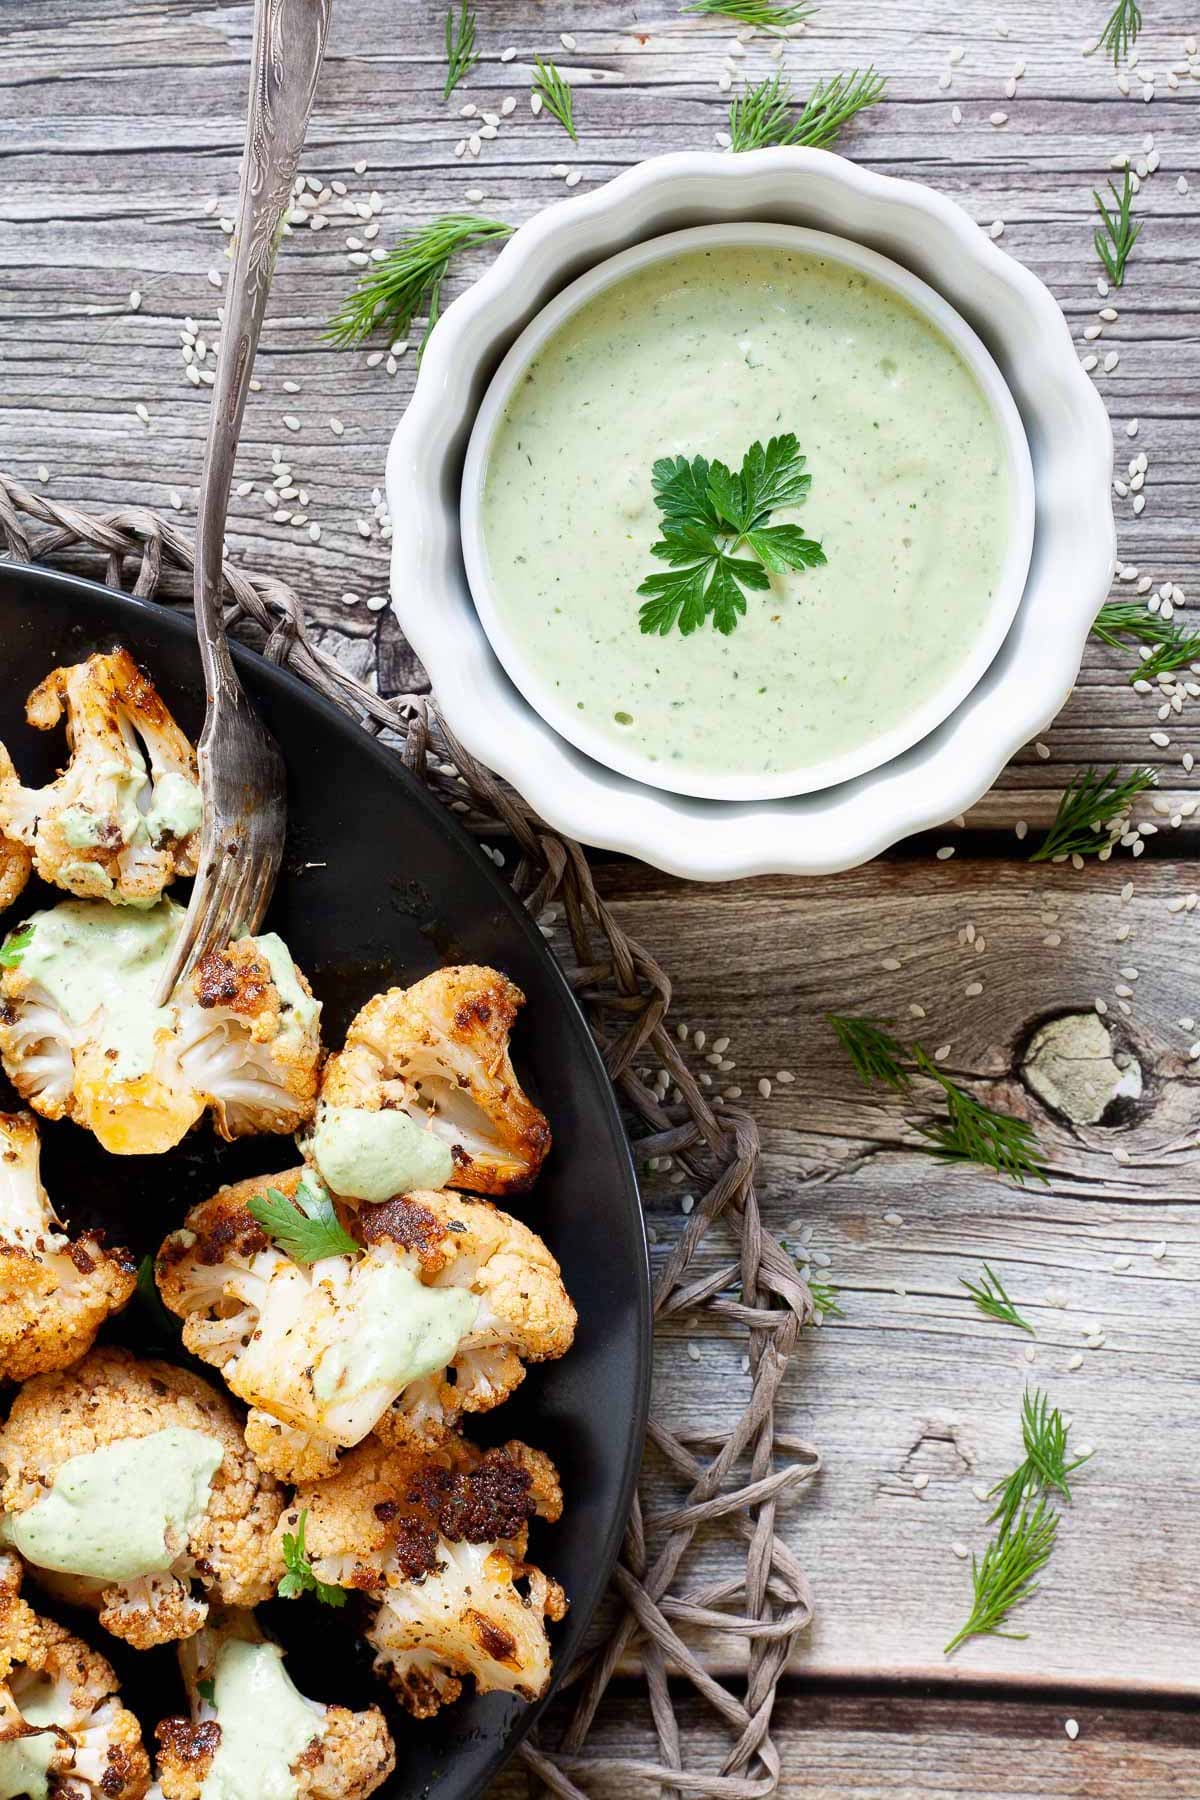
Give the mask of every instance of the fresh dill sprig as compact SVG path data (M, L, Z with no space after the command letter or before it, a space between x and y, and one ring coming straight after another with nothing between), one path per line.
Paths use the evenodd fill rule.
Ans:
M553 62L546 62L539 56L535 60L534 91L540 95L545 109L559 122L573 141L579 142L574 120L572 90Z
M722 16L777 35L809 18L816 9L805 0L692 0L684 11L707 16Z
M1023 1399L1021 1427L1025 1456L1019 1467L989 1490L989 1497L1000 1496L988 1523L999 1522L1001 1534L1010 1531L1022 1505L1032 1499L1053 1491L1070 1503L1072 1497L1068 1478L1090 1458L1091 1452L1067 1462L1069 1428L1057 1407L1051 1409L1044 1391L1026 1389Z
M281 1598L292 1599L307 1591L312 1591L321 1603L337 1608L344 1606L347 1598L346 1589L324 1582L316 1576L306 1549L305 1537L308 1512L306 1508L300 1513L295 1534L284 1533L282 1541L282 1550L286 1573L279 1582L277 1592Z
M988 1107L960 1087L940 1068L919 1041L906 1046L889 1031L886 1022L831 1014L825 1015L865 1086L878 1082L898 1090L910 1089L916 1073L929 1078L941 1088L946 1098L947 1117L915 1127L932 1146L931 1153L943 1160L969 1161L1010 1176L1022 1185L1028 1177L1046 1182L1046 1172L1037 1159L1037 1146L1032 1128L1025 1121Z
M729 131L732 151L741 152L766 147L826 147L833 143L849 120L884 97L886 80L871 67L818 82L797 113L793 113L793 96L789 83L778 73L731 100L729 114Z
M32 922L28 922L9 934L0 945L0 967L7 969L19 967L24 953L32 939L34 927Z
M1110 601L1103 606L1092 626L1092 635L1110 647L1122 648L1127 640L1151 646L1151 654L1136 664L1129 674L1130 683L1142 679L1152 680L1159 675L1200 661L1200 634L1184 634L1174 622L1150 613L1141 601Z
M447 73L442 97L448 100L452 92L480 60L476 47L476 17L467 0L462 0L457 16L452 4L448 10L445 23L445 49Z
M329 340L343 346L355 345L377 329L385 329L393 336L404 336L417 316L424 314L428 321L421 345L422 350L439 315L442 286L452 259L464 250L511 235L513 226L476 215L445 215L403 236L383 260L368 267L324 333Z
M1114 66L1118 66L1122 58L1136 42L1142 21L1142 15L1136 0L1117 0L1100 36L1097 47L1103 47L1112 53Z
M943 1653L948 1656L967 1639L977 1635L995 1635L1021 1639L1029 1634L1001 1629L1011 1610L1038 1592L1036 1577L1048 1561L1054 1547L1059 1516L1040 1498L1035 1505L1025 1504L1011 1527L989 1543L981 1558L972 1558L974 1597L971 1613L965 1624L946 1645Z
M1103 775L1091 766L1077 773L1061 796L1056 815L1041 845L1030 856L1032 862L1050 861L1076 855L1086 856L1107 850L1114 840L1114 826L1141 793L1155 784L1155 773L1147 768L1136 769L1123 778L1114 767Z
M984 1314L1021 1329L1032 1336L1036 1335L1034 1329L1019 1313L1004 1288L1000 1279L985 1262L982 1276L978 1283L974 1283L960 1276L960 1284L966 1288L978 1310Z
M1095 249L1113 286L1122 287L1127 260L1141 231L1141 223L1133 219L1131 211L1133 192L1131 170L1126 166L1122 188L1119 194L1110 178L1108 186L1114 204L1111 208L1098 191L1093 190L1093 199L1103 222L1094 231Z
M841 1318L845 1316L838 1302L839 1289L832 1284L809 1277L807 1283L816 1316L816 1322L820 1324L830 1317Z

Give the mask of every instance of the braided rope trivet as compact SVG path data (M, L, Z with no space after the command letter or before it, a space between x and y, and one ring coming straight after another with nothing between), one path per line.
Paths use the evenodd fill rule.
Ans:
M687 1494L682 1505L648 1517L636 1498L614 1584L620 1605L608 1636L572 1670L573 1710L558 1749L527 1741L522 1752L532 1772L564 1800L582 1800L589 1777L726 1800L764 1800L777 1786L781 1762L769 1732L777 1685L812 1610L807 1577L775 1530L776 1505L819 1470L818 1451L775 1430L775 1400L802 1327L813 1319L812 1299L791 1258L762 1225L754 1185L760 1143L753 1118L730 1107L715 1115L664 1025L671 992L666 973L621 927L597 893L581 846L554 833L514 794L466 754L423 695L384 700L309 641L299 600L287 585L226 568L230 624L374 731L397 734L405 761L477 834L508 834L519 848L512 886L535 916L554 898L564 906L576 962L568 972L628 1113L638 1163L668 1154L704 1192L654 1280L655 1317L705 1313L746 1329L752 1382L749 1402L726 1439L676 1430L652 1416L648 1438ZM192 544L171 522L139 507L97 517L39 497L0 474L0 553L18 562L55 562L144 597L185 601L191 594ZM645 1670L659 1759L603 1758L581 1754L603 1696L623 1657L635 1649ZM725 1726L732 1741L719 1769L687 1766L667 1675L686 1678ZM701 1530L719 1519L746 1542L746 1565L741 1579L684 1584L679 1571ZM746 1640L744 1696L707 1672L680 1632L690 1627ZM740 1257L702 1278L691 1272L696 1254L717 1219L740 1241ZM669 1106L638 1076L635 1065L650 1059L667 1070L684 1103Z

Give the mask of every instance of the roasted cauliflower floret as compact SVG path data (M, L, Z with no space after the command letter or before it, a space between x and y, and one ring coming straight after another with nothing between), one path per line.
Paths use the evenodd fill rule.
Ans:
M560 1586L526 1560L529 1517L559 1518L563 1505L555 1468L544 1455L516 1442L484 1453L453 1436L435 1449L391 1448L371 1439L349 1453L332 1480L300 1488L277 1529L294 1540L302 1519L311 1571L318 1581L362 1592L370 1615L365 1635L375 1652L375 1666L410 1712L426 1718L460 1695L463 1676L472 1675L479 1694L499 1689L535 1700L550 1681L551 1659L544 1621L562 1619L567 1604Z
M320 1093L327 1105L373 1111L397 1109L422 1122L449 1146L455 1168L448 1185L490 1195L515 1194L531 1186L551 1144L549 1122L523 1092L509 1057L509 1035L525 996L504 976L486 966L464 965L439 970L406 989L392 989L371 999L350 1024L344 1050L329 1058Z
M483 1411L502 1402L524 1378L525 1362L561 1357L572 1343L576 1318L554 1258L533 1231L485 1202L438 1192L419 1192L345 1216L363 1248L304 1262L308 1247L268 1231L250 1211L299 1197L308 1213L314 1201L335 1221L328 1197L315 1191L313 1175L302 1170L241 1182L192 1209L183 1228L168 1236L157 1258L157 1282L166 1305L184 1320L183 1341L191 1352L218 1367L231 1390L250 1407L246 1441L261 1465L285 1480L316 1480L335 1471L338 1454L376 1430L392 1441L436 1442L464 1412Z
M184 917L183 908L165 898L148 909L112 908L100 902L73 900L35 914L7 938L0 961L0 1059L18 1091L37 1112L51 1119L67 1117L94 1132L106 1150L116 1154L159 1153L173 1147L209 1108L219 1134L230 1139L252 1132L293 1132L313 1115L320 1062L319 1005L276 934L242 939L203 958L166 1007L156 1006L156 993Z
M71 1241L60 1228L39 1176L40 1148L36 1120L29 1114L0 1114L0 1377L17 1380L69 1366L89 1350L103 1321L127 1303L136 1285L135 1262L128 1251L105 1249L101 1235L91 1231Z
M73 666L56 668L30 695L25 709L29 724L43 731L56 728L65 714L70 763L54 782L41 789L23 787L6 748L0 744L0 832L28 848L41 879L80 897L116 903L152 904L176 876L196 874L202 808L195 753L150 681L124 649Z
M197 1375L160 1362L140 1361L122 1349L97 1349L68 1372L36 1376L21 1388L1 1433L0 1536L34 1568L42 1585L68 1602L96 1609L105 1628L140 1649L188 1636L204 1625L208 1596L226 1605L254 1606L273 1593L284 1566L273 1534L283 1496L250 1456L229 1403Z
M23 844L0 831L0 912L14 904L24 890L32 870L32 852ZM2 761L3 752L0 748L0 765Z
M283 1667L283 1651L263 1636L252 1613L230 1611L179 1646L179 1660L191 1707L191 1718L170 1718L158 1725L158 1776L163 1800L198 1800L202 1793L279 1795L289 1791L303 1800L366 1800L391 1773L395 1762L393 1744L381 1711L375 1705L358 1714L340 1705L325 1706L301 1696Z
M55 1622L39 1617L20 1596L21 1564L15 1554L0 1554L0 1795L47 1795L53 1800L140 1800L147 1793L150 1771L138 1720L119 1702L117 1677L106 1660Z

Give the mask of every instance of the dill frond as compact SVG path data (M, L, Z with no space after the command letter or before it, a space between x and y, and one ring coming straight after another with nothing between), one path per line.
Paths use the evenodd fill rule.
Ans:
M815 1311L817 1323L822 1323L829 1317L841 1318L845 1316L838 1302L839 1289L835 1285L810 1277L807 1282Z
M571 88L553 63L544 61L539 55L535 63L534 89L541 97L544 109L556 119L574 142L578 142L573 112L573 97Z
M796 25L803 23L817 9L807 0L692 0L684 11L707 16L722 16L777 35Z
M965 1624L946 1645L943 1654L948 1655L972 1636L989 1635L1023 1638L1029 1634L1001 1629L1011 1610L1038 1592L1037 1576L1053 1552L1059 1516L1040 1498L1035 1505L1024 1503L1010 1530L1001 1532L986 1548L981 1558L972 1558L973 1607Z
M1159 675L1200 661L1200 634L1185 634L1174 622L1150 613L1141 601L1110 601L1103 606L1092 627L1092 635L1110 647L1122 648L1127 641L1151 646L1151 654L1137 663L1128 675L1131 683L1141 679L1153 680Z
M766 147L829 147L851 119L883 98L887 81L871 67L818 82L797 113L792 113L794 102L790 85L778 73L732 100L729 113L731 148L735 153Z
M1136 0L1117 0L1098 41L1098 47L1102 47L1111 52L1114 66L1118 66L1121 60L1136 42L1142 21L1142 15Z
M370 264L325 331L326 339L343 346L358 344L376 329L386 329L390 335L405 335L415 318L424 314L428 321L421 345L422 349L439 315L442 285L451 262L461 251L509 236L514 228L505 223L473 215L446 215L402 236L382 261Z
M447 73L442 99L448 99L453 91L480 60L476 47L476 17L467 0L462 0L457 16L452 5L447 13L445 24L445 50Z
M988 1523L999 1521L1001 1533L1009 1531L1021 1507L1026 1501L1050 1492L1056 1493L1068 1502L1072 1499L1069 1477L1089 1459L1092 1453L1067 1462L1069 1429L1057 1407L1051 1409L1044 1391L1026 1389L1023 1399L1021 1425L1025 1456L1019 1467L990 1490L989 1497L1000 1496Z
M1013 1325L1032 1336L1036 1335L1034 1329L1019 1313L1005 1290L1001 1280L988 1265L984 1263L982 1276L978 1283L974 1283L960 1276L960 1284L965 1287L979 1311L1004 1323Z
M1075 855L1085 856L1105 852L1119 834L1117 825L1137 797L1156 782L1154 772L1147 768L1136 769L1122 778L1115 767L1102 775L1091 766L1077 773L1061 797L1055 818L1042 843L1029 857L1032 862L1049 861Z
M1103 222L1094 231L1094 245L1111 284L1117 287L1123 286L1126 263L1141 230L1141 224L1133 219L1131 211L1133 192L1131 170L1126 166L1121 192L1119 194L1110 178L1108 188L1114 204L1110 207L1100 193L1093 189L1093 199Z
M897 1090L911 1086L911 1073L902 1065L910 1059L907 1049L887 1028L891 1022L826 1013L825 1017L849 1058L859 1079L868 1087L877 1081Z

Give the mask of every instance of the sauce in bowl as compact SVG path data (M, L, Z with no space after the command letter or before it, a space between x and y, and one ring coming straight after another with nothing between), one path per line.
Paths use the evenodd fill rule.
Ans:
M471 588L494 646L518 687L564 736L610 766L674 791L724 797L793 793L828 785L887 760L949 715L994 657L1019 602L1032 537L1032 476L1015 406L982 345L938 297L869 251L793 227L740 227L740 242L702 229L614 260L615 275L572 307L570 290L548 309L560 314L530 360L519 340L485 401L469 452L464 489L464 531ZM651 551L663 527L651 474L659 457L720 459L736 472L750 446L793 432L812 484L799 504L772 512L770 524L795 524L825 552L820 566L771 571L767 589L750 589L734 630L644 632L639 585L668 566Z

